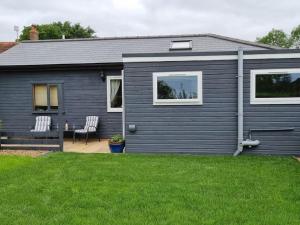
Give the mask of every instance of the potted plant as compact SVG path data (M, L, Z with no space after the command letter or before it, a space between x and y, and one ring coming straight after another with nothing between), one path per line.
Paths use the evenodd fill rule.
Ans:
M112 153L122 153L125 146L125 141L123 137L121 136L123 135L118 134L117 135L113 135L109 141L109 146Z

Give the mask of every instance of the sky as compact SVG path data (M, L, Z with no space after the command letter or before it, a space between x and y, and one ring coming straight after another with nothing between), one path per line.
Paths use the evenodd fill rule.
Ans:
M291 32L292 28L300 24L300 0L198 0L90 0L88 1L77 0L0 0L0 41L11 41L16 39L15 25L19 26L20 30L26 25L48 23L67 20L73 23L80 23L84 26L89 26L94 29L98 37L115 36L157 35L168 34L184 34L213 33L253 41L258 37L263 36L273 28L281 29L287 32Z

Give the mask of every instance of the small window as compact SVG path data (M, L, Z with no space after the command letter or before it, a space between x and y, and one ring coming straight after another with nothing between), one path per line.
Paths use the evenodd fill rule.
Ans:
M45 84L34 84L33 87L33 107L34 111L42 112L45 111L57 111L58 109L58 85L52 84L51 85Z
M272 70L251 70L251 104L300 104L300 69L276 69Z
M153 73L153 105L189 105L202 104L202 72L196 71L198 72L171 72Z
M107 79L107 111L110 112L122 112L123 110L123 101L122 82L122 77L120 76L108 76Z
M37 111L46 111L48 108L47 85L37 84L39 85L34 85L34 110Z
M170 50L185 50L192 49L192 41L190 40L187 40L183 41L172 41L170 46Z

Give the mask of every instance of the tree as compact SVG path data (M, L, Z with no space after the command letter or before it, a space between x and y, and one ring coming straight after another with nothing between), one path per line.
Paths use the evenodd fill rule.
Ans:
M291 39L289 37L284 31L275 29L271 29L273 30L268 33L268 34L260 38L257 38L257 42L265 44L267 44L279 47L290 48L292 45Z
M300 25L299 25L293 29L291 33L291 37L290 38L292 43L292 47L296 48L300 48Z
M68 21L64 21L66 22L54 22L50 24L44 24L36 25L39 32L39 38L40 40L51 39L61 39L63 34L64 35L66 39L79 38L89 38L94 37L95 32L92 28L88 27L83 27L78 23L77 23L73 25ZM25 26L22 31L19 40L29 40L29 33L31 29L31 26Z

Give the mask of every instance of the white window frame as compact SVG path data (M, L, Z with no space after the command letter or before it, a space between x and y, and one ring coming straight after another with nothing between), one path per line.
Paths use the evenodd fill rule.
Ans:
M256 98L256 75L265 74L273 74L292 73L300 73L300 68L295 68L297 69L271 69L251 70L250 73L250 104L300 104L300 97L296 97L282 98L281 97L275 98Z
M203 104L203 100L202 98L203 94L202 85L202 71L183 71L181 72L159 72L153 73L153 105L201 105ZM165 77L167 76L197 76L197 86L198 90L197 97L196 99L157 99L157 78L160 77Z
M124 97L123 99L124 94L123 83L122 75L117 75L119 76L107 76L106 81L107 79L107 112L123 112L123 107L124 103L123 101ZM122 84L122 107L118 108L112 108L111 105L111 101L110 97L111 85L110 87L111 80L115 80L117 79L121 80Z

